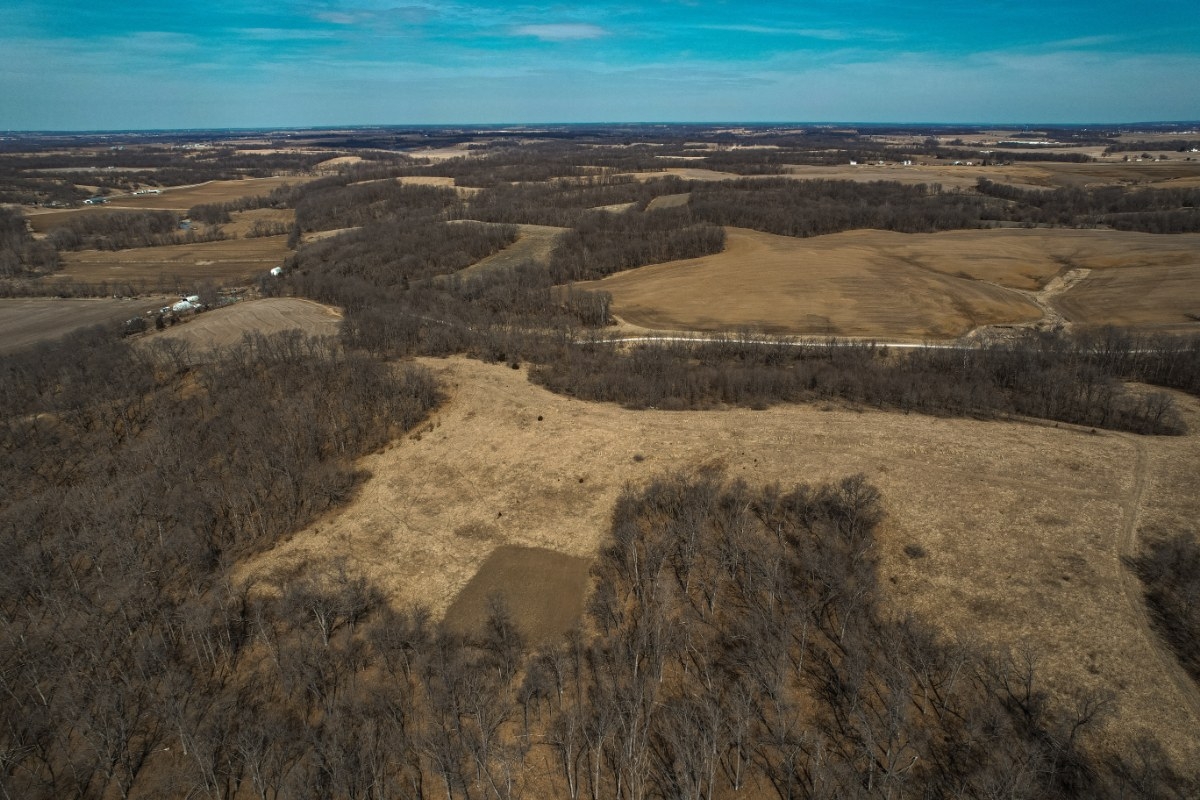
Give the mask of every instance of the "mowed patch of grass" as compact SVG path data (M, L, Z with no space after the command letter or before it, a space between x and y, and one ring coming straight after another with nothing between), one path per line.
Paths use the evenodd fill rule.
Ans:
M275 236L113 251L81 251L62 254L63 269L50 280L65 279L93 284L103 282L137 282L152 287L178 284L186 289L201 281L237 281L250 279L280 264L288 253L287 236Z
M949 636L1034 652L1054 703L1070 703L1073 689L1108 689L1116 694L1115 707L1101 734L1123 752L1142 738L1160 738L1180 765L1200 760L1200 722L1158 658L1153 639L1131 604L1142 602L1136 580L1124 585L1122 535L1130 514L1139 508L1143 518L1193 519L1200 510L1200 482L1192 466L1200 456L1200 438L1194 433L1181 437L1145 438L1105 432L806 405L704 412L635 411L558 396L530 384L520 370L456 358L426 361L450 396L424 429L359 463L370 474L349 506L240 567L240 578L297 568L321 571L340 558L378 583L395 604L424 603L440 616L452 608L466 587L537 594L520 568L480 570L503 547L539 548L576 559L592 560L607 536L614 504L625 484L637 486L665 473L717 465L751 485L821 483L861 472L882 491L886 518L878 533L879 573L890 614L916 614ZM1200 427L1196 400L1181 398L1194 432Z

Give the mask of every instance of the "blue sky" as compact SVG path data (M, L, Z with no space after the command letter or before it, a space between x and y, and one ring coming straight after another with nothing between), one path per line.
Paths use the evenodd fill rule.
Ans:
M0 13L0 129L86 130L197 127L639 121L1114 122L1200 119L1200 1L1162 0L1147 7L1111 0L1030 3L982 0L887 3L870 0L795 2L705 2L701 0L603 0L550 4L360 0L211 0L187 4L141 0L5 0Z

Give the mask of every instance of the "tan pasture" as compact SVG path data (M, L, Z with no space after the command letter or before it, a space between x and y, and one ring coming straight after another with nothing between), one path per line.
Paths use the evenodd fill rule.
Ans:
M115 251L98 251L92 250L63 253L63 270L55 277L88 283L109 282L141 282L151 287L176 282L187 289L197 282L209 280L219 282L247 280L280 265L289 252L286 236L274 236Z
M1159 738L1180 765L1200 760L1200 718L1194 685L1182 683L1146 625L1139 591L1120 560L1137 546L1138 520L1193 521L1200 510L1200 439L1195 435L1160 439L1024 423L952 419L816 405L700 412L634 411L557 396L528 383L522 371L457 358L428 361L450 395L426 427L359 463L371 475L350 505L296 534L291 540L241 566L242 580L299 567L319 571L340 557L378 583L395 604L425 603L438 615L448 611L492 555L503 548L538 548L575 559L593 559L606 534L613 504L624 484L639 485L669 471L716 464L753 484L827 481L862 472L882 490L887 517L879 533L880 578L892 613L914 613L946 634L991 646L1029 647L1038 654L1041 675L1059 703L1077 689L1111 689L1117 702L1100 738L1126 751L1142 737ZM511 570L523 584L537 580L529 559L517 559ZM477 583L503 588L505 570L492 568ZM1200 428L1196 401L1183 399L1193 432ZM558 603L565 594L547 589L542 603ZM912 544L927 555L913 559L904 552Z
M318 163L314 166L314 170L335 172L339 167L362 163L364 159L360 156L352 155L347 156L339 156L328 159Z

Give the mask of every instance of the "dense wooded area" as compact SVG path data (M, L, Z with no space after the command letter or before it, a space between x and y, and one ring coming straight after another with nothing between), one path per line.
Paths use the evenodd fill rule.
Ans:
M291 335L249 338L214 361L194 364L182 340L163 340L136 350L96 328L0 360L0 532L7 556L0 583L0 791L3 797L125 797L137 785L148 796L146 769L175 796L193 795L207 788L196 748L234 746L250 730L216 726L213 711L237 702L243 677L238 658L258 623L245 615L250 589L230 582L237 560L277 543L313 517L345 501L358 481L354 459L415 425L438 400L438 389L425 369L393 366L345 351L334 343ZM216 738L198 744L205 730Z

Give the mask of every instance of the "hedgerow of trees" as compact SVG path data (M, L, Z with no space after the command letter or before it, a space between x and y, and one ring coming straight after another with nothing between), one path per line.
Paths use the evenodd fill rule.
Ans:
M24 276L47 274L59 268L60 260L57 252L52 245L43 241L34 240L23 215L11 209L0 207L0 280Z

